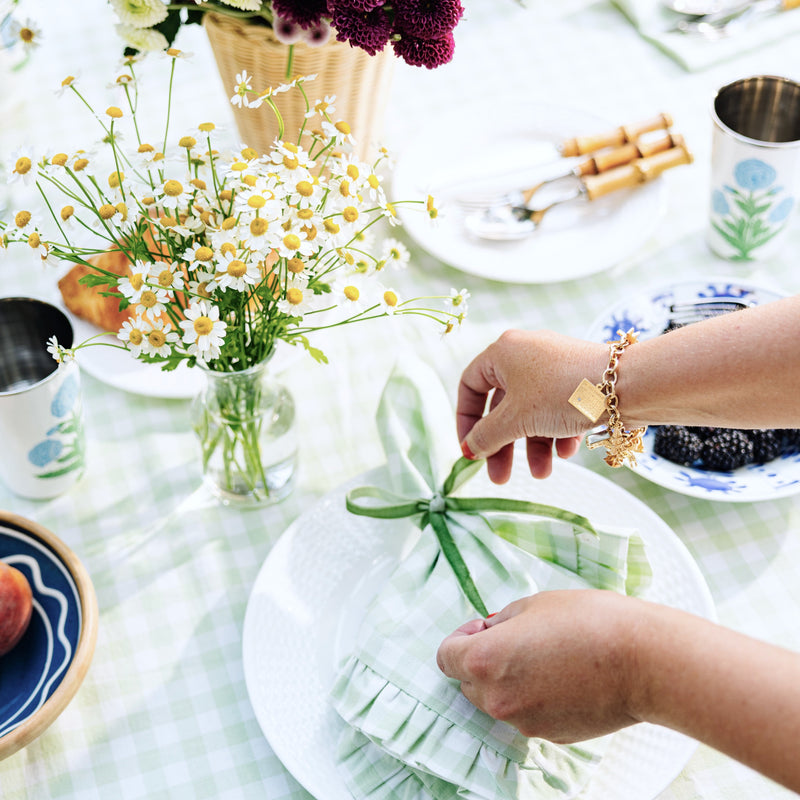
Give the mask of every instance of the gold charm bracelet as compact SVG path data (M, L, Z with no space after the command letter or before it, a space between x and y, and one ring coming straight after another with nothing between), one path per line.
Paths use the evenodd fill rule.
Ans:
M617 370L620 357L626 347L637 342L638 333L631 328L626 334L618 330L619 339L610 343L609 362L600 383L596 385L584 378L569 398L569 403L595 424L605 410L609 416L608 424L602 430L587 437L587 447L592 450L602 445L606 450L605 462L612 467L621 467L627 459L631 467L636 465L635 454L643 452L643 436L648 428L644 427L626 430L621 419L616 392Z

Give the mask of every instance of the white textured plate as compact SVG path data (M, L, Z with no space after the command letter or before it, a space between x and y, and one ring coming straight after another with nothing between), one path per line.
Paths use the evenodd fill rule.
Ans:
M728 502L749 502L775 499L800 493L800 454L788 454L762 465L753 464L728 472L715 472L678 465L653 453L655 430L650 428L644 438L644 451L633 470L638 474L661 486L689 496ZM716 277L707 279L696 279L654 287L639 295L625 298L605 310L589 329L587 338L594 341L608 341L615 338L618 330L626 331L633 326L644 339L660 335L668 324L670 304L680 302L694 302L712 299L738 299L758 305L779 299L784 294L737 278Z
M324 497L295 521L279 539L260 570L248 602L243 631L243 662L248 693L259 723L272 748L295 778L319 800L353 800L336 768L336 746L344 723L329 705L328 694L339 660L350 651L366 607L418 533L408 521L378 521L347 513L344 498L349 487L375 483L374 474L359 477ZM484 470L468 484L473 494L516 497L554 504L589 516L597 525L636 527L646 543L655 578L645 597L710 618L715 617L712 599L700 571L680 540L653 511L615 484L579 466L558 461L548 481L533 481L527 471L524 455L518 452L511 481L502 487L490 484ZM586 800L651 800L677 776L697 746L695 742L668 729L642 724L614 733L607 755L581 798Z
M477 239L465 231L464 214L454 199L469 189L517 189L536 184L541 176L554 174L553 167L542 166L557 159L556 170L576 162L559 159L554 146L566 138L605 132L615 127L615 123L576 110L533 103L520 103L518 98L497 97L489 101L490 107L471 117L469 126L455 125L452 115L425 123L425 133L401 152L392 179L392 196L399 201L433 194L440 214L435 224L415 206L397 205L407 232L426 250L449 265L476 276L504 282L538 284L575 279L607 269L634 254L653 232L663 211L665 186L661 179L634 189L625 189L592 202L578 201L551 209L536 232L519 241L493 242Z

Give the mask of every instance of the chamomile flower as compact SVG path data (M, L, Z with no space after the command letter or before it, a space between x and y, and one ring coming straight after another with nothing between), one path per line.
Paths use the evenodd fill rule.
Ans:
M123 322L121 327L117 334L117 338L124 343L129 352L135 357L138 357L142 350L149 324L138 317L134 317Z
M312 242L308 241L305 235L298 226L292 225L281 237L274 245L280 257L291 258L297 256L310 256L315 252L316 248Z
M317 310L318 306L318 302L313 292L299 283L293 283L287 287L284 298L280 299L277 305L279 311L284 314L287 314L293 317L302 317L306 314Z
M20 182L26 185L31 185L35 182L38 172L36 164L32 155L27 149L19 149L12 153L8 161L10 169L7 179L8 183L15 183Z
M28 234L27 241L28 246L40 257L41 261L51 265L55 263L50 254L50 245L43 239L38 230L35 230Z
M257 264L248 262L236 257L236 254L226 253L221 260L217 262L217 271L215 278L221 288L226 289L230 288L240 292L246 290L260 281L262 276Z
M174 261L170 263L164 262L154 262L151 266L149 273L150 281L168 293L169 299L172 299L174 291L182 289L184 284L184 278L179 264Z
M73 75L67 75L61 82L60 86L54 92L56 96L62 96L67 90L71 88L77 79L77 76Z
M214 252L212 248L202 242L196 242L183 253L183 257L191 271L212 267L214 259Z
M219 319L219 308L204 300L191 304L185 313L186 319L179 323L183 331L183 342L189 345L188 353L195 356L202 361L207 361L215 359L220 355L222 345L226 336L227 323Z
M190 184L185 185L181 182L173 178L164 181L162 185L156 190L155 197L158 203L166 208L173 209L187 205L192 200L191 188Z
M118 289L128 300L132 304L139 302L143 291L147 288L146 282L149 276L150 265L140 260L136 260L130 267L130 275L121 277L118 282Z
M74 360L74 351L64 347L58 343L56 335L49 337L47 344L47 350L57 363L68 363Z
M242 70L242 72L235 75L236 85L234 88L234 93L230 99L231 104L240 108L245 107L250 107L249 95L254 92L251 84L252 76L248 75L246 70Z
M166 313L166 305L170 300L171 293L159 287L159 288L148 286L143 289L135 308L137 315L142 315L154 320Z
M324 136L329 139L335 142L336 146L342 146L346 144L353 145L354 141L350 126L347 122L341 120L334 122L330 122L324 119L321 124Z
M396 290L390 287L383 290L380 296L380 304L381 308L387 315L392 316L399 310L400 302L399 296Z
M454 309L459 313L466 314L468 306L467 301L471 295L467 289L463 288L458 292L455 288L451 288L449 297L444 301L446 307Z
M169 325L160 319L144 321L146 329L144 338L141 344L141 350L145 355L167 357L171 354L173 344L179 340L179 334Z
M408 266L410 259L410 254L406 246L397 239L387 238L384 242L383 256L386 262L396 269L404 269Z
M359 273L354 273L346 276L337 278L332 288L333 294L337 299L341 310L347 317L362 311L374 303L370 293L375 289L374 281L368 281L364 275Z
M335 113L335 95L327 95L321 100L317 100L306 114L306 118L311 118L318 114L322 117L329 119L331 114Z
M36 26L32 20L26 19L23 24L17 20L12 20L9 26L9 33L12 39L21 42L24 49L31 50L39 46L42 38L41 30Z
M194 269L193 276L188 282L188 291L192 297L204 299L208 299L212 297L218 285L214 282L214 273L205 269Z

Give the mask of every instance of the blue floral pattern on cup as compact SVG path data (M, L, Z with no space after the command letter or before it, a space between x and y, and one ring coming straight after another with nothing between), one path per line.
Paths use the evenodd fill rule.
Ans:
M759 159L751 158L739 162L735 165L733 174L736 186L725 185L712 191L711 200L712 213L718 218L712 220L712 227L735 250L732 260L743 261L753 260L755 251L774 238L786 223L795 205L795 198L791 196L777 197L783 190L782 186L776 185L777 172L771 165Z
M37 476L42 479L56 478L73 471L82 469L84 465L84 435L81 416L80 393L78 376L74 373L67 376L52 400L50 410L52 416L57 422L46 431L46 438L36 444L28 453L28 460L36 467L47 470Z

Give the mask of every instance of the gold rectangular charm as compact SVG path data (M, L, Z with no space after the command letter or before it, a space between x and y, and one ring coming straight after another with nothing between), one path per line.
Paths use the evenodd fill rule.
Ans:
M569 398L569 403L572 405L591 421L596 422L606 409L606 397L599 387L584 378Z

